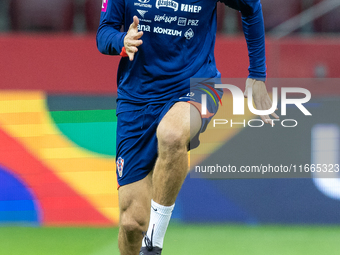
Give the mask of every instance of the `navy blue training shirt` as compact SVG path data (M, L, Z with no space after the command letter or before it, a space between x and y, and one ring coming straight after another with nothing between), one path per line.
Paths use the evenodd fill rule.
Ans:
M124 45L124 38L135 15L139 18L138 30L143 32L143 43L139 48L132 62L126 57L122 58L119 65L117 79L118 90L117 113L132 110L138 109L147 103L163 103L178 95L183 95L190 91L190 78L217 78L221 76L216 67L214 55L214 50L216 30L216 0L103 0L101 19L97 34L97 47L102 54L116 55L120 54ZM248 47L248 51L250 63L249 70L249 77L264 80L266 76L264 28L261 4L259 0L220 0L225 4L241 12L243 28ZM120 32L123 25L125 32Z

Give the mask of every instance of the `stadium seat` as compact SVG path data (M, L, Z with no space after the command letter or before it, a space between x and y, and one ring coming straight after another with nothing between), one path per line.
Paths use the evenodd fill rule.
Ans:
M97 29L99 24L100 16L100 10L101 8L102 0L87 0L85 3L85 13L86 25L87 31L91 32L95 32ZM223 26L225 14L225 5L219 2L217 4L217 32L223 32Z
M101 10L102 0L87 0L85 3L85 13L86 27L87 31L92 32L93 32L97 31L100 19Z
M9 11L10 16L11 26L14 31L71 31L73 27L73 23L74 13L75 9L73 0L10 0Z
M301 1L297 0L261 0L264 18L265 27L266 31L270 30L279 25L285 21L293 17L298 14L301 10Z
M219 33L223 32L223 28L225 15L225 4L224 4L220 2L218 2L217 5L217 32Z
M332 33L336 33L340 32L340 7L335 8L335 9L321 17L315 20L314 24L314 28L315 32ZM317 1L317 3L320 2L322 1Z

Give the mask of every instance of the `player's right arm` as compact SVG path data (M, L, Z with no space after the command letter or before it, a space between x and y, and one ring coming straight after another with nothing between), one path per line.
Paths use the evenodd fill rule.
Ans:
M103 0L102 7L102 11L100 20L100 24L98 29L96 38L98 50L103 54L114 55L128 56L131 61L133 60L134 54L139 50L136 48L142 44L142 40L139 39L143 34L143 32L138 32L138 28L139 21L137 17L133 17L133 20L127 32L120 32L121 28L124 24L125 11L125 7L124 0Z
M102 6L102 10L100 20L100 24L97 33L96 40L98 49L101 53L109 55L118 55L121 53L124 46L124 40L126 33L124 32L119 32L124 22L124 15L125 11L124 0L103 0Z

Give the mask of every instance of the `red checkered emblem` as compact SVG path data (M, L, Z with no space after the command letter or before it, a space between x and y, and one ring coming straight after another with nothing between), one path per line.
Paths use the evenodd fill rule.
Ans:
M120 177L122 177L123 173L124 159L123 159L120 157L118 158L116 164L117 162L117 168L119 176Z

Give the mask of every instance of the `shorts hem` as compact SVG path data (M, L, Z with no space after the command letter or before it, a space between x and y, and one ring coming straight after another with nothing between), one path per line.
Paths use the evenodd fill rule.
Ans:
M133 180L129 179L122 181L119 182L117 179L117 190L121 187L126 185L134 183L144 179L144 178L148 176L148 175L151 171L147 173L139 176L135 176L135 178Z

